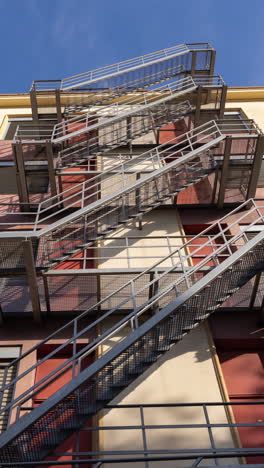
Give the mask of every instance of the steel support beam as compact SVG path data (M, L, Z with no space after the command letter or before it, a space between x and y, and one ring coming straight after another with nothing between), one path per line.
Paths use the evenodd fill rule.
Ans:
M26 178L24 160L22 143L20 142L12 146L13 147L17 168L18 179L19 183L18 182L19 190L19 194L20 202L23 203L29 203L29 198L28 193L27 182ZM27 209L25 209L22 205L21 210L22 211L27 211Z
M264 151L264 135L258 135L258 140L256 145L256 149L253 163L251 171L251 174L247 192L246 199L254 198L256 193L257 185L260 172L261 168Z
M249 308L250 311L254 306L255 301L259 285L262 273L260 271L255 277L254 283L250 299Z
M221 170L221 174L219 191L218 198L218 208L223 208L224 202L225 190L228 173L230 157L232 138L231 136L227 136L226 138L224 156L223 164Z
M194 75L196 70L196 66L197 52L193 51L192 54L191 69L191 75Z
M264 296L262 302L259 312L259 324L262 328L264 325Z
M44 286L45 299L46 303L47 313L48 315L51 311L50 302L50 298L48 282L48 277L46 275L42 275L43 282Z
M216 55L216 51L214 50L212 50L211 53L211 58L210 65L209 74L210 76L214 74L215 62Z
M39 122L38 111L37 96L36 91L35 89L31 89L30 93L30 97L32 113L32 119L34 123L38 123Z
M215 171L214 176L214 181L212 193L211 202L213 205L215 202L216 193L217 189L217 185L219 176L219 169L218 167Z
M62 115L61 106L60 91L61 90L57 89L55 91L55 98L57 114L57 119L58 123L62 122Z
M220 105L219 112L219 119L223 119L224 115L225 106L227 93L227 85L223 85L221 93Z
M48 165L49 180L50 182L51 196L53 196L57 195L57 190L55 173L54 162L54 158L53 154L52 143L50 142L46 142L46 153Z
M202 101L202 88L200 85L197 90L196 101L196 107L194 119L194 125L195 127L199 125L200 116Z
M32 244L30 240L24 240L23 243L24 256L27 275L31 299L32 307L32 311L34 319L39 325L42 321L40 302L38 288L37 278L33 251Z
M210 65L209 74L211 77L214 73L215 64L216 52L214 49L211 53L211 58ZM210 102L211 92L210 88L208 89L207 90L207 94L206 103L208 103Z
M4 322L3 311L0 303L0 326L2 326Z

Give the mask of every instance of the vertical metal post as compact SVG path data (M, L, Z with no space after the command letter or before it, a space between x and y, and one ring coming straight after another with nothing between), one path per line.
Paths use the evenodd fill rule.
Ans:
M151 284L150 283L149 290L149 300L150 300L158 293L159 285L159 279L158 274L156 271L150 273L150 278L149 280ZM158 312L159 310L159 305L157 301L156 303L152 308L152 313L154 314Z
M215 203L215 199L217 187L217 185L219 174L219 169L217 168L214 175L214 181L212 193L211 202L213 204Z
M54 163L53 151L52 147L52 143L49 141L47 142L46 143L46 153L48 165L49 180L50 182L51 196L53 196L57 195L57 191L55 174Z
M207 408L205 404L203 404L203 410L206 423L208 431L208 433L213 454L216 454L216 447L215 443L212 429L208 413ZM215 459L215 464L218 465L219 465L218 459Z
M146 433L144 417L144 410L142 406L140 406L140 412L141 426L142 432L143 448L144 452L148 451L147 450L147 442ZM149 468L149 464L147 460L144 464L145 464L145 468ZM148 458L147 453L145 453L144 456L144 457Z
M224 158L223 163L221 170L221 174L219 191L218 198L218 208L223 208L224 203L225 189L228 173L229 164L231 148L232 141L232 137L231 136L227 136L225 142Z
M264 324L264 296L262 302L259 312L259 324L262 328Z
M216 52L217 51L213 50L211 52L211 58L209 71L209 75L213 75L214 74L215 60L216 56Z
M199 125L200 115L202 100L202 87L200 86L198 86L196 98L196 107L194 119L194 125L195 127Z
M38 111L37 96L35 88L32 88L30 92L30 97L32 113L32 119L34 123L38 123L39 121L38 115Z
M4 321L3 311L0 303L0 326L2 326ZM0 407L1 409L1 405Z
M254 284L253 286L251 295L249 305L249 310L253 308L254 306L255 301L259 285L261 277L261 272L260 272L256 274Z
M225 106L227 93L227 86L225 85L223 85L221 93L220 105L219 110L219 119L223 119L224 115Z
M29 203L29 199L27 185L25 170L24 160L23 155L23 149L22 144L23 143L19 142L14 145L13 146L13 150L14 150L17 168L18 174L20 192L19 194L21 203ZM28 211L28 209L24 207L22 207L21 211Z
M212 52L211 50L211 58L209 72L209 76L212 76L214 73L215 62L216 52L214 49ZM209 103L210 101L211 94L211 90L209 87L207 90L207 94L206 103ZM211 81L212 83L212 80Z
M47 313L48 315L51 311L50 302L49 292L48 283L48 279L46 275L45 274L42 276L44 287L45 299L46 303Z
M58 123L62 122L62 115L61 106L60 91L61 90L57 89L55 91L55 98L57 114L57 119Z
M39 325L42 321L40 302L38 288L36 271L35 266L32 244L31 240L24 240L23 243L24 256L27 275L32 305L32 310L34 319Z
M194 75L196 70L196 66L197 52L195 51L193 51L192 54L191 69L191 73L192 77Z
M141 204L140 195L140 188L139 188L135 190L135 199L136 209L139 214L140 211ZM138 220L137 218L138 225L138 229L141 230L142 230L142 216L139 215ZM136 181L138 181L140 179L141 173L138 172L136 175Z
M254 198L256 193L257 185L260 172L261 168L264 151L264 135L259 135L256 146L256 149L253 163L251 171L250 180L248 185L248 189L246 197L246 199Z

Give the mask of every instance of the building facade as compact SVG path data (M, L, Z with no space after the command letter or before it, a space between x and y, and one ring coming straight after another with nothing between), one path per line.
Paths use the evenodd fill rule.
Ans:
M264 186L264 88L228 88L222 77L214 73L216 52L210 44L185 44L59 81L34 81L29 93L0 96L0 233L1 345L0 466L125 467L232 466L264 463L264 415L263 352Z

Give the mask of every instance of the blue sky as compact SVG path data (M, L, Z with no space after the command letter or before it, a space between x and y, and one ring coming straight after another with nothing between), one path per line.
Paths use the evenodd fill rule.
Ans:
M264 0L175 0L4 0L0 0L1 67L0 80L0 93L27 92L33 79L52 79L63 78L95 68L185 42L211 42L217 51L216 71L221 74L229 86L264 85Z

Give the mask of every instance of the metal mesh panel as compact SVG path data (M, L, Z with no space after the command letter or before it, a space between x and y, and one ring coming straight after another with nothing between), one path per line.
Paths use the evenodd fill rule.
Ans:
M220 306L222 307L249 307L250 300L254 283L254 280L251 280L242 287L236 292L226 301Z
M27 277L12 277L8 278L0 278L1 300L1 306L4 314L12 312L31 312L32 308L30 294Z
M63 275L47 277L49 296L51 311L57 312L58 311L83 311L93 306L98 301L97 290L98 284L96 275L68 275L67 276L62 274Z
M5 271L6 269L10 269L23 270L25 266L24 259L23 242L19 239L6 239L0 238L0 259L1 271Z
M6 316L10 313L32 313L32 308L31 297L28 282L28 277L24 276L14 276L10 277L0 278L0 302L2 309L4 315ZM37 284L40 302L41 309L43 312L46 311L46 300L44 288L43 281L40 276L37 280Z
M204 51L200 51L196 53L196 70L202 70L206 71L209 70L210 66L211 56L211 51L206 50Z
M264 277L263 273L262 273L259 284L257 293L254 304L254 307L261 307L264 296Z
M20 272L25 271L25 266L26 268L25 262L23 246L23 242L21 239L9 238L0 238L0 272L5 273L9 270L13 272ZM33 253L35 257L37 256L38 240L33 238L32 240Z
M105 299L108 296L131 280L131 274L111 274L107 275L100 275L100 295L101 299ZM130 284L127 287L122 289L119 294L117 293L102 304L102 309L107 310L117 306L124 300L127 300L133 293L133 291ZM144 302L148 299L148 291L146 288L136 299L134 303L132 300L120 306L120 309L132 309L137 306ZM150 279L150 275L142 275L137 281L137 289L141 289L149 283Z

